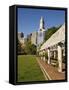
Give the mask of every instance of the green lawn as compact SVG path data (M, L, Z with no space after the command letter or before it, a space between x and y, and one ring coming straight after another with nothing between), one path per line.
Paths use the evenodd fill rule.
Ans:
M18 55L18 82L22 82L31 81L40 81L45 80L44 76L37 62L36 57L37 56L31 55Z

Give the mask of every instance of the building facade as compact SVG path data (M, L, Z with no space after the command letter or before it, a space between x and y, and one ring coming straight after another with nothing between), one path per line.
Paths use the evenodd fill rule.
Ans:
M45 32L44 21L43 17L41 17L39 25L39 27L38 31L33 32L27 35L27 42L29 40L31 43L32 44L36 45L38 49L40 45L44 42ZM20 42L24 44L25 39L24 38L24 34L21 32L18 33L18 38Z
M33 44L37 46L37 32L33 32L31 35L31 44Z

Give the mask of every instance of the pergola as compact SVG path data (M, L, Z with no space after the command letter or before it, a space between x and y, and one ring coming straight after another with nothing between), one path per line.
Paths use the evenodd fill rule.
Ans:
M62 51L63 49L65 53L65 23L51 36L43 45L42 45L39 51L40 54L47 51L48 53L48 64L51 64L51 59L50 58L53 51L54 53L54 59L56 55L56 50L57 52L58 56L57 54L58 62L58 71L61 72L62 72Z

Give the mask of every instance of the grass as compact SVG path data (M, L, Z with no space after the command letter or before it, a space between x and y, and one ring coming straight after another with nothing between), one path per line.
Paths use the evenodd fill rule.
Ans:
M22 82L31 81L41 81L45 80L44 76L37 62L36 57L37 56L31 55L18 55L18 82Z

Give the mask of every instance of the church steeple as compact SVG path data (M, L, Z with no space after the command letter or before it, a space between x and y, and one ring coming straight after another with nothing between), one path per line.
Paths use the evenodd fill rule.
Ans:
M44 28L45 30L44 25L44 21L43 17L41 17L40 22L40 30L41 32Z

